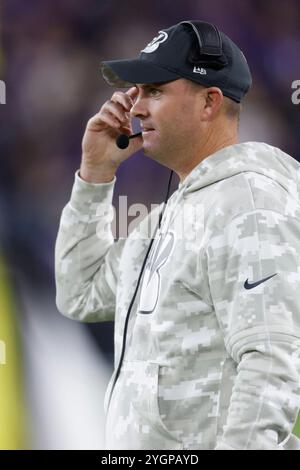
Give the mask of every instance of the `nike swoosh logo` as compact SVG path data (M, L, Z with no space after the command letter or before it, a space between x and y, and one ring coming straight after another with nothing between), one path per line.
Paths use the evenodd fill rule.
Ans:
M252 289L264 282L268 280L277 275L277 273L274 274L263 279L259 281L253 283L249 283L247 278L244 284L245 289L250 290L248 289Z

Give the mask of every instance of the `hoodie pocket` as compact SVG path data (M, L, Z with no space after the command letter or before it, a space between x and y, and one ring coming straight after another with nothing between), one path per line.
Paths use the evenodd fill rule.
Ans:
M160 414L158 396L159 374L159 364L143 361L127 361L125 360L119 377L113 392L111 403L107 415L107 431L109 435L108 445L115 448L156 449L183 449L182 443L172 434L163 421Z
M160 367L158 363L144 362L137 362L134 366L140 369L140 379L142 379L139 385L140 392L136 395L136 399L132 403L133 406L138 416L138 422L141 417L145 424L151 428L153 433L157 434L165 443L169 441L173 442L172 449L175 442L181 449L181 443L171 431L167 427L163 420L160 412L158 391L159 383L159 373Z
M163 411L161 407L161 403L159 399L159 385L160 385L159 381L161 366L153 363L155 370L155 382L154 386L155 390L155 395L153 398L153 408L154 416L156 417L155 422L155 427L157 427L158 431L170 439L177 442L181 446L177 448L183 449L183 444L168 427L167 423L163 419Z

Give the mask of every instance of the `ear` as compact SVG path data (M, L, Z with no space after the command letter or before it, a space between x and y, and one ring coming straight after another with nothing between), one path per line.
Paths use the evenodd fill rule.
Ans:
M224 98L223 95L222 91L217 87L210 87L206 89L205 98L205 104L203 110L202 116L203 120L207 121L211 121L212 120L218 115L223 103Z

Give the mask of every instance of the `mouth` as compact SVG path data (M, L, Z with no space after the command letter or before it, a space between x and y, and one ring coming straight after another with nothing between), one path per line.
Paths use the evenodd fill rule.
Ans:
M143 133L145 133L155 130L152 126L147 125L143 124L145 125L141 125L141 129Z
M156 130L153 128L142 128L142 132L143 134L147 134L154 131Z

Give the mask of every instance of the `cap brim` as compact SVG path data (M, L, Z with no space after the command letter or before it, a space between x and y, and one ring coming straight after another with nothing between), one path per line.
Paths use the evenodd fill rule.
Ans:
M169 70L148 61L140 59L126 59L122 60L106 61L101 62L101 72L104 79L110 86L125 87L129 87L134 84L153 83L165 82L178 79L179 75Z

